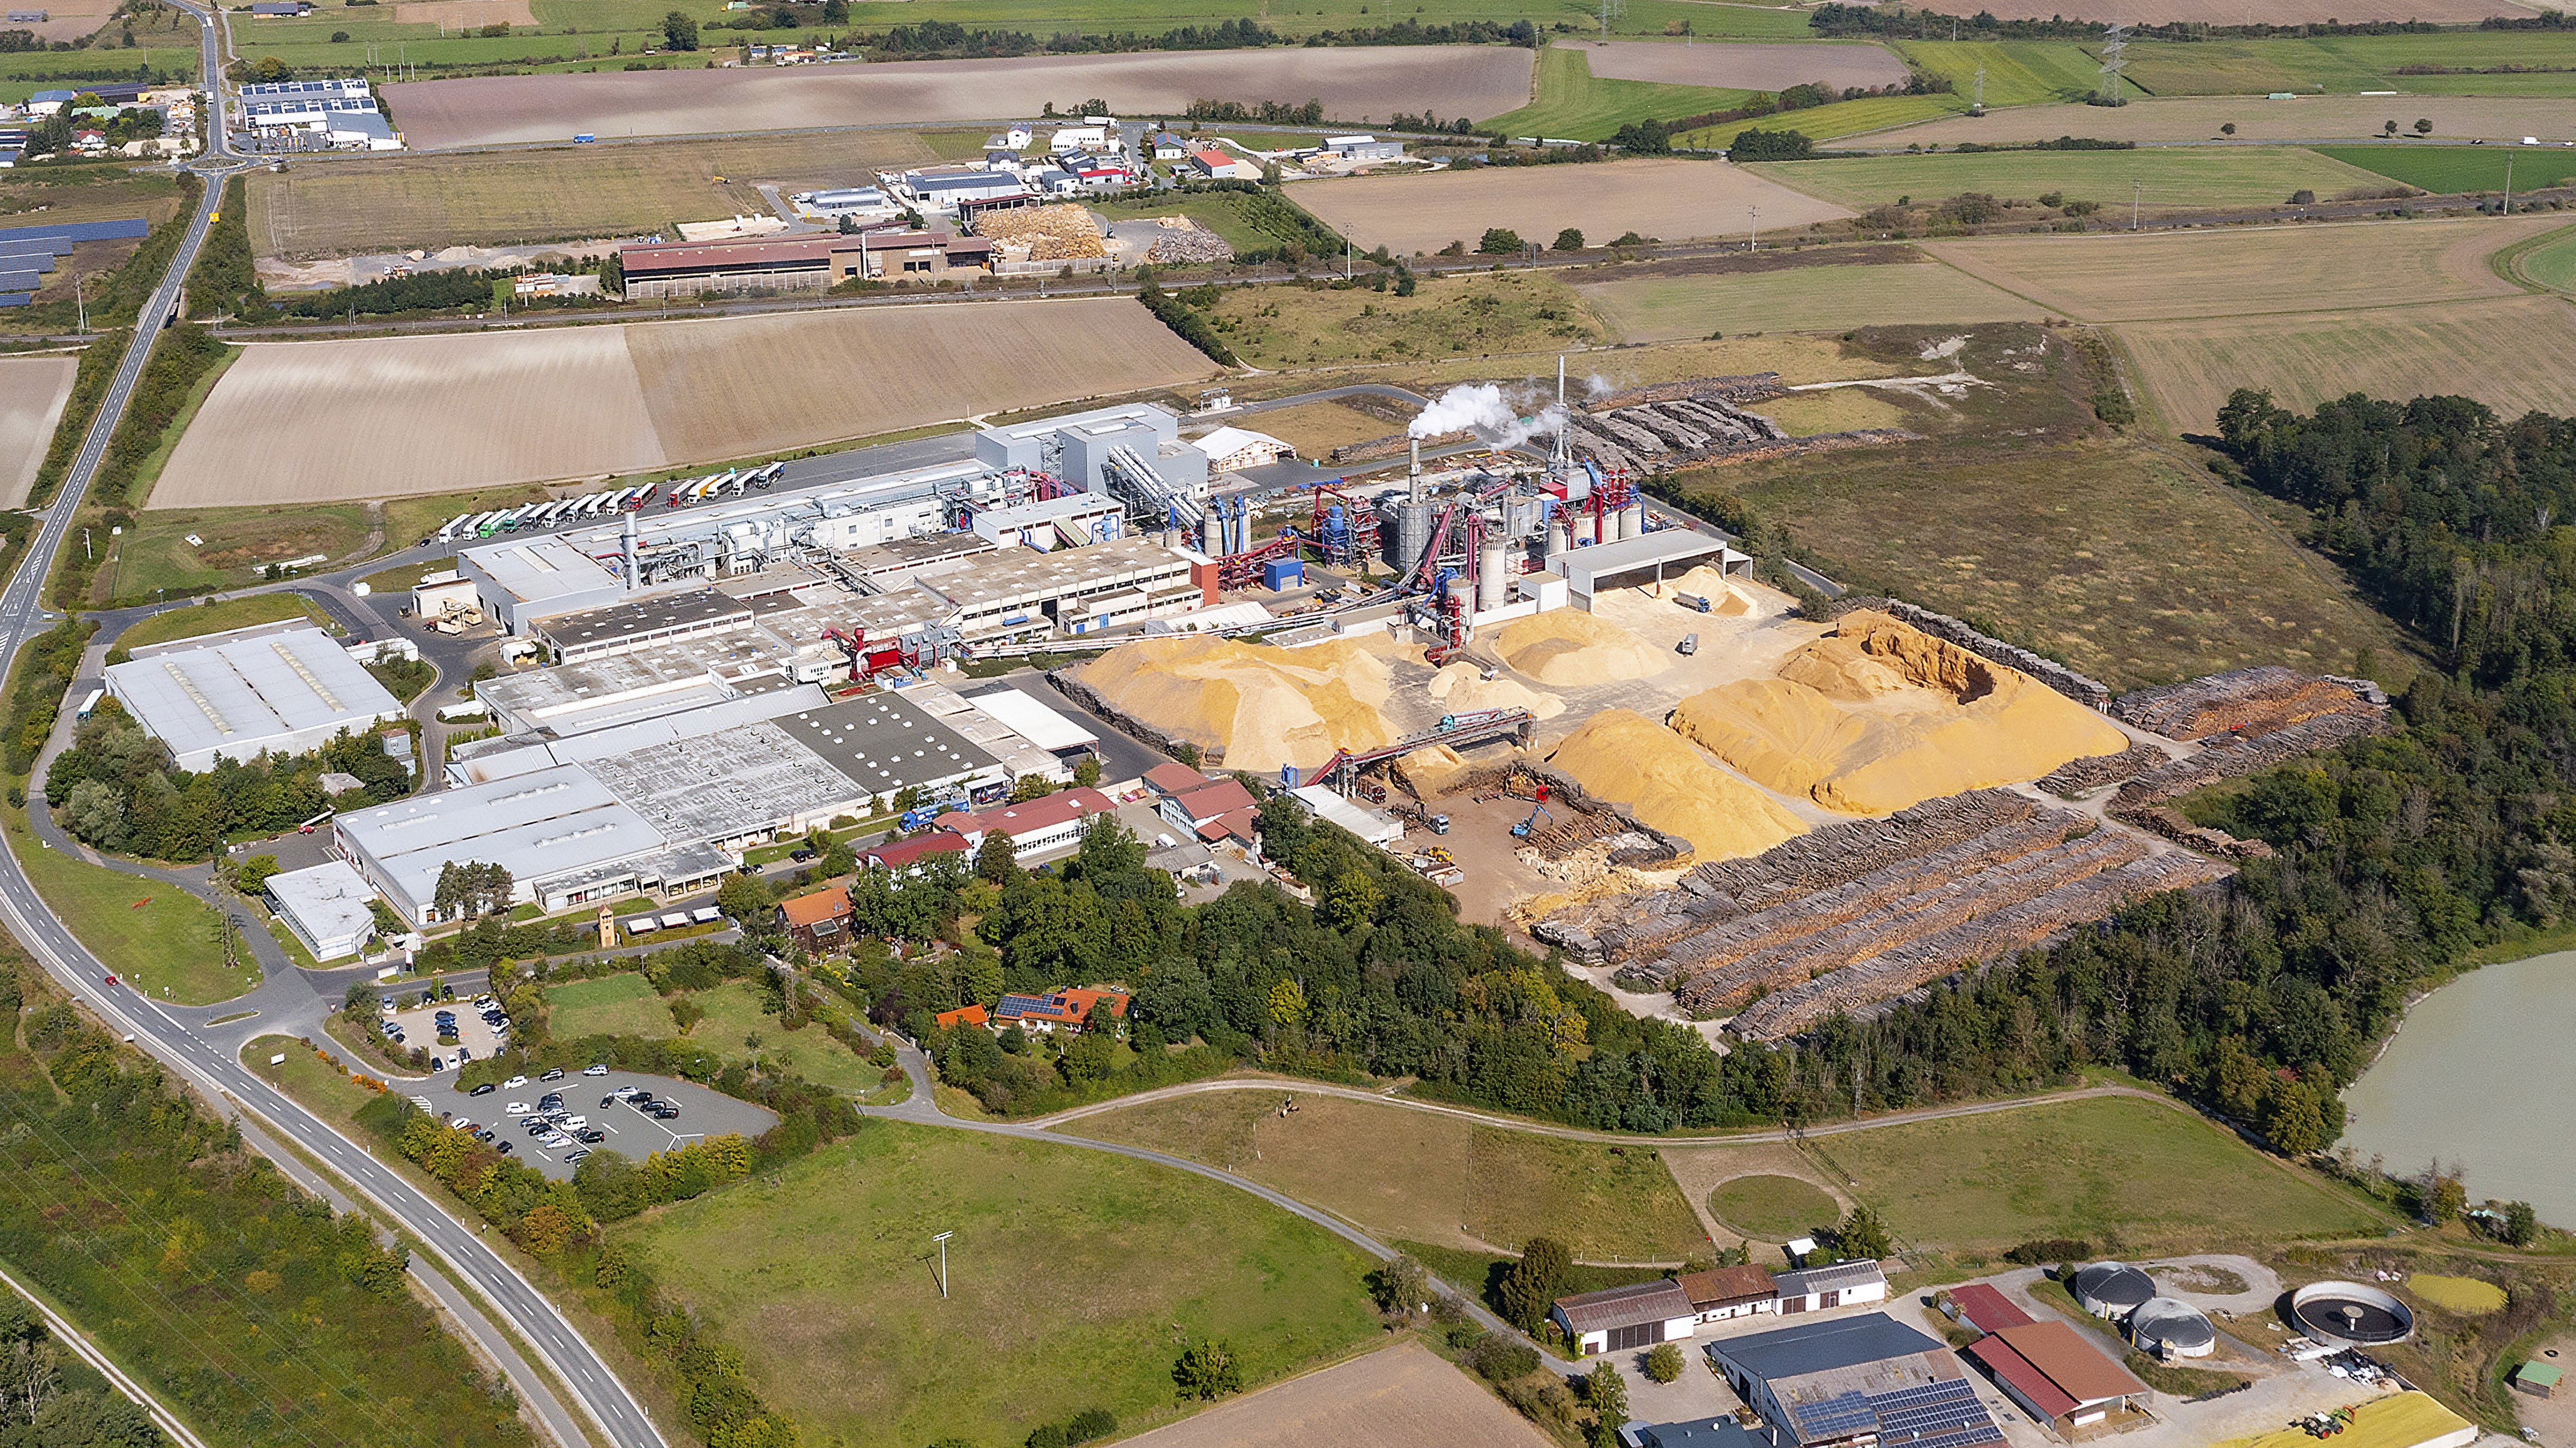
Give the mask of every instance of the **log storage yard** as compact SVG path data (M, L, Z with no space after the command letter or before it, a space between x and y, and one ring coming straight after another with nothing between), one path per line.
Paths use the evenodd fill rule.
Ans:
M2554 1361L2576 1348L2575 1186L2547 1150L2572 1083L2530 1032L2560 1015L2576 895L2576 22L2517 0L1571 6L815 0L273 0L219 12L88 0L0 25L0 542L14 568L6 908L0 1072L1 1135L0 1442L142 1441L527 1448L925 1448L2222 1444L2576 1448ZM2378 1083L2478 1056L2529 1067L2438 1160L2377 1136ZM367 1188L370 1219L296 1197L323 1166ZM2514 1028L2459 1023L2460 984L2517 996ZM257 1115L236 1133L174 1093L187 1080Z

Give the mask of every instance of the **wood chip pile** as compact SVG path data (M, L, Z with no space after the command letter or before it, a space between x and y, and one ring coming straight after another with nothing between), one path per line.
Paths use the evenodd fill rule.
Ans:
M2076 759L2036 781L2037 787L2064 798L2072 799L2107 785L2124 782L2170 762L2170 756L2163 750L2149 744L2134 744L2122 752Z
M1234 249L1226 239L1185 216L1168 216L1155 219L1160 230L1148 250L1148 261L1158 264L1197 264L1232 261Z
M2178 740L2201 740L2224 734L2261 734L2333 713L2378 713L2388 706L2387 696L2370 681L2306 674L2281 666L2262 666L2213 675L2125 694L2111 704L2112 715L2135 726Z
M1030 260L1043 261L1100 258L1107 255L1099 224L1087 209L1078 205L1056 205L986 212L976 220L976 233L1000 245L1028 247Z
M2157 848L2147 838L1999 789L1935 799L1888 818L1825 826L1755 857L1702 864L1671 889L1574 906L1540 922L1533 933L1594 960L1618 964L1617 984L1632 990L1672 989L1684 1011L1703 1018L1737 1012L1728 1029L1744 1039L1770 1040L1802 1032L1830 1013L1871 1008L1977 962L1998 958L2110 913L2134 895L2224 878L2226 865Z

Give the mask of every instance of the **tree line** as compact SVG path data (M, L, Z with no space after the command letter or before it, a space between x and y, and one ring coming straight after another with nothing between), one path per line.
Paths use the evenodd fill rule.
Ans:
M1891 11L1860 5L1827 2L1810 13L1810 29L1820 37L1877 37L1903 39L1946 39L2083 40L2100 39L2107 27L2101 22L2052 18L2001 19L1986 11L1964 17L1925 9ZM2439 33L2447 27L2424 21L2327 22L2225 25L2186 21L2130 25L2133 38L2175 41L2393 35ZM2545 23L2511 28L2560 28Z
M401 798L413 788L408 768L384 752L375 733L342 734L309 753L292 756L263 755L247 762L221 756L203 773L178 769L166 747L145 733L117 701L103 700L48 769L45 792L66 831L96 848L167 860L203 860L233 833L272 833L289 829L335 805L361 807ZM362 790L328 796L319 778L325 772L342 772L361 780Z

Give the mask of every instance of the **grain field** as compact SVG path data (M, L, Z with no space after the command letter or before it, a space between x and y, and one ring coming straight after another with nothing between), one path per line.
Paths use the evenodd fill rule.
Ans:
M1752 273L1638 278L1576 288L1621 342L1673 341L1749 331L1840 331L1873 325L1966 323L2039 319L2045 309L1943 264L1917 263L1804 267Z
M1493 1395L1418 1342L1406 1341L1345 1363L1250 1394L1127 1441L1127 1448L1383 1448L1544 1448L1550 1441Z
M2229 392L2240 386L2270 390L2278 404L2299 411L2355 391L2397 400L2435 393L2469 395L2509 418L2534 408L2557 414L2576 412L2576 305L2556 297L2524 296L2435 307L2385 308L2268 319L2254 328L2230 318L2127 324L2116 328L2169 429L2209 430Z
M1365 250L1382 244L1400 252L1431 252L1457 239L1473 249L1486 229L1502 226L1544 246L1566 227L1579 228L1594 246L1631 231L1647 237L1674 240L1742 232L1758 206L1762 231L1783 233L1852 213L1722 162L1680 159L1637 159L1599 164L1486 169L1411 176L1354 177L1298 184L1290 195Z
M1981 279L2081 320L2106 322L2306 312L2407 303L2453 302L2514 293L2519 289L2487 266L2492 253L2525 237L2566 224L2561 216L2531 218L2320 224L2161 233L1977 238L1927 243L1924 250Z
M1775 92L1793 85L1815 83L1837 89L1872 88L1905 83L1909 73L1903 60L1875 43L1798 43L1598 41L1558 40L1557 47L1579 50L1588 58L1593 77L1690 86Z
M1129 299L901 307L489 334L251 344L217 385L173 452L149 505L170 508L407 496L647 470L847 440L960 417L1205 378L1214 368Z
M73 385L77 369L77 358L69 356L0 358L0 506L15 508L23 505Z
M647 71L457 78L388 86L385 98L415 150L566 140L578 131L611 137L713 135L757 131L982 121L1031 112L1043 98L1062 106L1103 99L1119 114L1178 115L1199 98L1321 103L1328 116L1361 116L1418 106L1441 116L1489 117L1528 103L1533 52L1515 46L1447 46L1154 53L892 63L823 67Z

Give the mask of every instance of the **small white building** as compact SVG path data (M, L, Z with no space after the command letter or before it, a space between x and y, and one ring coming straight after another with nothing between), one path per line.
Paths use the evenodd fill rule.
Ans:
M1231 472L1257 466L1264 466L1295 456L1294 448L1285 442L1265 434L1229 426L1221 426L1196 441L1196 446L1207 455L1209 472Z
M1694 1336L1699 1317L1687 1293L1671 1279L1663 1279L1556 1299L1550 1313L1580 1357L1633 1350Z
M1885 1301L1888 1296L1888 1282L1876 1261L1854 1261L1784 1272L1776 1275L1779 1313L1788 1314Z
M1103 151L1115 154L1122 150L1120 131L1115 121L1103 118L1086 118L1085 124L1062 126L1050 137L1048 150L1057 155L1080 151Z
M311 867L270 877L265 888L280 918L320 963L359 954L377 934L377 922L369 904L376 893L350 864L336 858Z
M987 835L998 830L1012 838L1018 858L1023 862L1073 849L1095 816L1114 813L1117 803L1096 789L1074 788L1015 805L1001 805L976 813L953 812L940 816L936 823L942 829L956 832L965 839L970 851L979 849Z
M1290 791L1291 797L1315 819L1333 824L1350 832L1369 844L1385 847L1398 843L1403 837L1403 822L1390 814L1358 804L1322 785L1299 786Z
M1252 162L1232 156L1225 152L1213 149L1203 149L1192 152L1185 163L1192 172L1207 179L1228 179L1259 180L1261 175L1261 169Z

